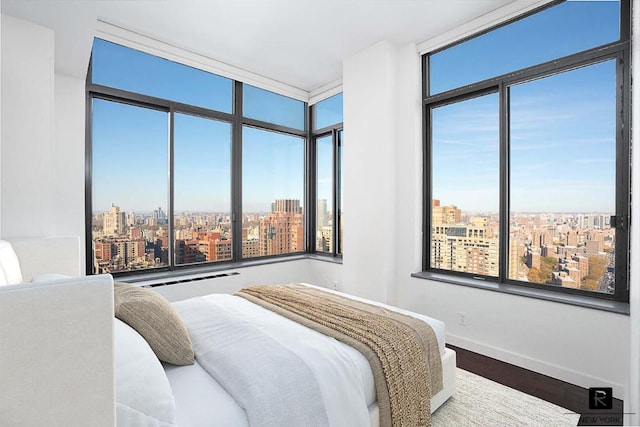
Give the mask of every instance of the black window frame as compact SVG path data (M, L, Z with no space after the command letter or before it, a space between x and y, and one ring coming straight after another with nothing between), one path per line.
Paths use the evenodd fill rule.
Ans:
M310 153L308 167L311 185L308 187L309 199L306 204L313 207L313 214L307 216L308 225L307 234L309 236L307 249L309 253L342 261L342 239L340 233L340 220L342 212L341 199L342 181L340 152L343 146L343 135L344 125L342 121L322 128L313 130L316 117L316 104L309 107L309 139L310 143L309 148ZM332 141L333 180L332 199L333 206L332 217L332 248L331 252L318 251L316 247L317 227L317 140L331 135Z
M307 205L310 189L316 184L309 172L308 167L310 155L310 109L307 102L303 102L304 120L304 129L296 129L243 116L243 88L245 83L232 79L232 113L227 113L93 83L91 79L93 62L91 57L88 69L85 90L85 213L86 273L95 275L92 227L93 212L92 199L92 111L93 99L98 99L167 112L169 117L168 133L169 137L168 189L168 265L160 267L112 272L113 277L130 277L160 273L169 273L196 269L209 270L226 269L247 261L277 262L309 252L310 235L308 232L309 212L315 212L315 202L311 205ZM173 125L175 112L225 122L231 124L231 215L232 256L229 260L206 262L191 264L176 264L175 254L174 189L173 181L174 173L173 159L174 133ZM242 130L245 126L302 138L304 142L304 174L303 215L304 251L282 254L243 258L242 253Z
M479 33L433 51L422 56L423 160L423 243L422 272L413 276L496 291L533 297L618 312L628 313L629 291L629 264L630 177L631 69L631 1L620 0L620 39L616 41L563 57L429 96L429 56L470 39L562 3L562 1L556 1ZM616 285L614 294L608 294L508 279L509 241L509 87L518 84L614 59L616 62L616 241L615 250L616 264L615 271ZM432 126L431 109L489 94L497 92L499 100L499 204L499 273L497 278L470 273L431 268L431 237L432 233L431 208L433 196L431 182L432 149L431 144Z

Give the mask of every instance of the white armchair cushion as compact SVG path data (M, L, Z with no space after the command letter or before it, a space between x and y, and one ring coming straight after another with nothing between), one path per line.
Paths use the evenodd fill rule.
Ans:
M11 243L0 239L0 269L2 270L0 280L0 285L11 285L23 283L23 278L20 263Z

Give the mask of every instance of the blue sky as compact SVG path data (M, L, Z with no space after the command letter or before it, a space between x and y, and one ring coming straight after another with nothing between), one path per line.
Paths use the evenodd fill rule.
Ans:
M332 197L333 189L333 149L332 136L329 135L318 139L317 140L317 199L322 200L323 199L327 201L327 211L333 211L333 201Z
M113 203L128 211L148 212L159 207L167 210L168 178L168 113L95 99L93 107L93 207L95 212L107 210ZM224 122L176 113L174 143L174 200L176 212L186 211L207 212L230 212L230 187L231 125ZM243 131L243 205L246 212L269 211L274 200L282 198L304 199L304 142L302 138L245 127Z
M612 211L614 190L614 116L611 106L615 101L613 63L607 63L512 88L511 120L512 134L512 209L520 211ZM431 93L448 89L552 59L617 39L619 1L571 1L431 56ZM150 211L159 207L167 209L168 187L168 113L95 100L93 115L93 211L107 210L113 202L125 210ZM491 95L440 108L434 112L434 197L468 210L497 212L498 161L497 152L497 95ZM94 44L93 80L98 83L225 112L232 112L232 80L98 40ZM176 118L175 151L175 211L230 211L230 126L226 123L178 114ZM243 202L245 211L267 211L275 198L303 199L303 139L245 127L243 131ZM300 129L304 126L304 103L246 85L244 93L245 116ZM327 99L318 109L317 128L341 120L342 95ZM318 176L318 198L331 199L331 170L323 167ZM327 149L321 144L318 162L329 165Z
M107 211L113 203L126 210L149 211L162 207L166 212L168 203L168 165L169 113L99 100L95 100L93 109L93 211ZM94 45L92 78L95 83L229 113L232 109L232 80L96 39ZM217 212L230 212L230 185L231 127L228 123L176 113L174 141L174 202L176 211ZM278 198L299 199L303 205L304 159L304 144L301 138L246 127L243 131L243 203L245 211L269 211L274 200ZM244 116L298 129L304 129L304 103L245 84L243 100ZM342 107L333 102L327 109L330 118L336 116L335 110Z
M615 60L510 87L510 206L512 212L615 212ZM619 38L617 25L619 2L568 2L544 12L434 55L431 65L433 93L494 76L611 41ZM465 211L497 213L499 200L498 94L490 94L462 102L437 108L433 112L433 197L441 200L442 205L455 205Z

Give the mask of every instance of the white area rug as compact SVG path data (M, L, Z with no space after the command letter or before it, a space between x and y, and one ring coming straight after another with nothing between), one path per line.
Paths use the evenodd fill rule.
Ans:
M452 397L439 408L435 412L432 416L432 427L449 427L480 426L495 427L500 426L509 427L538 426L543 427L566 426L576 426L579 420L580 415L561 407L484 378L461 369L456 369L456 391Z

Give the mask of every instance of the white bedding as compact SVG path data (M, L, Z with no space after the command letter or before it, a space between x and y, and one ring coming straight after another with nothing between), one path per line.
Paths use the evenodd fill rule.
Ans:
M181 427L199 427L218 426L249 427L248 419L245 412L240 406L196 361L194 365L180 366L163 364L173 392L175 401L177 425Z
M214 294L199 298L200 312L206 305L215 310L222 310L251 323L262 332L297 354L309 365L320 385L330 419L329 425L343 425L346 420L350 426L361 426L377 425L371 421L377 419L377 408L374 382L370 367L365 357L349 346L298 324L239 297L222 294ZM194 366L164 366L175 397L178 426L190 427L210 425L248 426L247 415L240 404L197 362ZM206 335L212 333L209 327L197 321L198 315L193 313L193 299L173 304L189 328L189 324ZM376 304L420 319L430 324L436 333L440 352L444 355L444 323L425 316L381 304ZM300 342L309 343L315 343L301 347ZM321 361L328 358L331 362L327 363ZM353 298L371 303L365 299Z
M194 365L186 366L164 365L175 399L176 417L178 427L210 427L214 426L235 427L249 427L248 419L245 412L238 404L196 361ZM432 413L452 394L455 387L455 353L448 349L443 357L443 375L444 389L432 398L431 405ZM377 403L372 403L368 408L371 427L379 427L379 416Z

